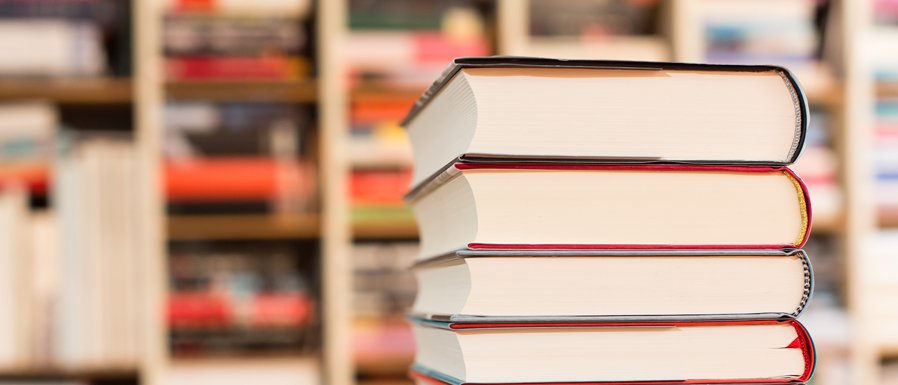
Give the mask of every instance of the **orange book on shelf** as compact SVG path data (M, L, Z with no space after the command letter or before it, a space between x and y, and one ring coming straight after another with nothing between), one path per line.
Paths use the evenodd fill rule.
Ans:
M399 98L386 98L380 99L372 97L366 97L352 102L350 115L353 124L357 125L362 124L386 121L398 122L404 117L410 108L414 105L415 99Z
M353 171L350 182L351 188L351 201L354 206L395 206L404 207L403 195L407 192L411 182L411 172L408 170L392 171L364 171Z
M314 179L308 166L300 162L282 162L268 158L213 158L184 161L169 161L165 166L164 186L166 195L169 200L183 202L202 202L251 201L273 199L283 194L286 187L292 189L291 194L309 197L314 190Z

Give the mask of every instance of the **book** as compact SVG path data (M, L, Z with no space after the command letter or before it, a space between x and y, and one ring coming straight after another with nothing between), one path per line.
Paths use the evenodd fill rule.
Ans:
M348 25L351 30L424 30L437 31L444 28L453 11L472 11L484 5L477 0L464 0L448 2L435 0L421 0L413 2L402 0L349 0L347 6L349 12L348 19ZM482 28L483 21L481 17L476 20L476 25L469 28Z
M898 216L898 199L895 194L898 190L898 143L898 98L882 98L876 101L875 130L875 139L873 155L874 166L876 175L875 196L880 213L880 217L887 221Z
M776 320L686 322L556 323L446 323L427 321L417 322L413 325L418 351L412 376L420 384L491 384L528 383L532 384L591 383L661 384L675 382L707 384L714 383L802 383L810 378L815 362L813 344L804 327L796 320Z
M810 231L811 211L806 189L800 179L786 167L558 164L544 163L489 163L459 162L449 166L441 174L412 190L407 197L419 224L423 257L430 257L461 249L728 249L800 248L805 242Z
M402 199L410 180L410 170L378 170L353 170L350 177L350 200L353 207L365 207L406 208Z
M898 301L898 278L894 273L898 267L898 229L881 229L864 240L863 250L865 250L864 284L864 289L872 304L892 304ZM882 346L898 346L898 328L895 323L898 319L898 310L893 306L871 306L869 322L869 334Z
M316 185L313 167L299 160L285 163L262 157L222 157L220 158L202 158L183 161L169 161L165 167L164 184L166 196L169 200L180 202L213 202L268 201L278 200L285 188L298 199L308 203L314 197Z
M350 71L350 80L372 82L392 87L425 89L443 69L446 62L458 57L467 56L486 55L491 52L490 44L486 37L476 34L465 34L458 36L438 32L422 31L387 31L370 30L352 32L347 38L344 58Z
M94 76L101 75L107 71L106 53L102 43L102 34L97 24L88 21L55 19L8 19L0 19L0 45L11 52L17 52L17 55L6 55L0 62L0 76Z
M191 15L176 14L166 16L163 40L163 44L166 55L195 56L219 55L226 56L253 56L277 54L288 54L295 55L302 54L307 44L307 38L301 22L295 19L279 17L210 17Z
M634 35L651 35L657 33L661 2L657 0L640 1L618 0L603 0L588 2L573 0L538 0L529 2L529 28L531 36L590 36L600 39L607 36Z
M169 13L188 13L222 15L257 16L265 16L276 15L284 17L291 17L300 19L308 17L311 12L311 1L307 0L258 0L249 2L241 0L164 0L165 7Z
M58 287L53 309L50 355L54 366L65 367L114 366L133 367L138 360L141 323L139 315L140 302L133 300L139 297L140 289L145 283L142 267L146 255L141 247L139 234L142 217L136 207L138 199L137 182L137 157L132 143L124 137L80 135L55 158L52 193L59 243L56 256Z
M0 365L7 367L15 367L25 365L29 362L29 351L33 346L27 343L31 333L26 332L30 324L29 313L31 299L31 283L30 254L28 192L24 186L13 182L4 184L0 189L0 239L0 271L3 275L0 281L0 311L7 315L0 322L0 337L5 343L0 346Z
M354 314L357 318L378 319L384 319L402 317L404 313L414 302L416 285L414 275L407 269L414 261L418 253L417 244L410 242L377 242L356 244L352 247L353 272L353 306Z
M0 170L0 180L7 181L15 181L26 186L31 193L45 194L49 182L48 172L48 165L56 147L55 135L60 125L58 108L46 102L7 102L0 104Z
M414 183L419 183L456 159L550 158L611 163L653 163L662 162L785 165L795 160L803 144L808 112L805 98L795 78L785 69L772 66L739 66L641 62L545 59L516 57L474 57L456 59L418 101L403 122L409 133L415 156Z
M164 66L167 78L174 81L209 80L279 80L283 81L307 78L311 72L311 67L307 58L281 55L273 55L269 56L248 57L236 56L188 56L166 57Z
M812 275L806 255L801 250L725 251L718 250L648 251L469 251L463 250L434 259L418 262L413 269L419 285L418 296L410 312L416 316L438 320L480 319L484 317L502 318L506 321L537 318L581 320L585 318L625 319L667 319L726 318L757 319L797 316L806 305L812 289Z

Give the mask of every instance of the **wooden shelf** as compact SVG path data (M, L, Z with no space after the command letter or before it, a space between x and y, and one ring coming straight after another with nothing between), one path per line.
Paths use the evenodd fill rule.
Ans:
M885 343L880 343L878 347L879 353L881 356L888 357L898 357L898 343L892 342L887 342Z
M65 79L17 78L0 78L0 101L30 99L42 99L62 104L119 104L130 103L133 98L130 78L69 78Z
M165 92L167 100L247 101L277 101L299 103L316 103L318 98L317 83L313 80L301 80L299 81L219 81L169 82L165 83Z
M820 214L815 213L812 220L812 229L811 227L812 234L833 234L841 232L844 228L844 218L841 212Z
M292 363L301 364L305 363L316 362L318 358L314 355L299 353L254 353L252 354L221 356L172 356L173 360L176 365L202 365L219 366L242 365L251 365L259 363L265 364L276 363Z
M69 369L57 367L27 367L25 368L0 368L0 380L42 380L65 379L136 379L138 376L137 370L132 367L117 367L99 368Z
M381 376L401 376L407 373L414 360L413 355L407 356L386 357L375 359L369 359L357 362L356 363L357 372L362 375Z
M844 95L842 86L838 84L833 84L828 86L812 88L804 88L809 104L830 107L838 107L842 105L844 101L843 95Z
M167 218L168 239L177 241L182 240L213 240L298 239L314 239L320 235L319 219L317 215L291 215L257 214L242 214L238 215L172 215Z
M401 239L415 239L419 236L416 222L412 220L396 220L394 221L357 221L352 224L352 230L353 238L357 240Z

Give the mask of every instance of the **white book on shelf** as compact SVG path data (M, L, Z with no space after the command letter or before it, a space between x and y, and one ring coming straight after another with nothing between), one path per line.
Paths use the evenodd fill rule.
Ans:
M32 101L33 102L13 102L0 104L0 143L32 141L30 142L45 141L53 137L58 125L58 111L51 103Z
M33 295L34 332L31 339L34 349L35 365L40 366L47 366L51 364L51 353L50 349L53 336L52 329L53 305L57 298L60 288L58 281L60 273L56 256L59 250L56 215L48 211L32 214L30 222L31 234L31 249L33 272Z
M0 368L20 368L27 362L26 340L21 331L27 318L23 315L28 314L26 293L22 290L24 286L22 271L23 263L26 259L28 247L27 242L28 191L22 186L7 183L0 191L0 314L5 314L0 319Z
M50 19L5 19L0 22L0 50L9 53L0 58L0 75L17 76L93 76L100 75L106 70L105 55L102 43L102 35L97 25L87 22Z

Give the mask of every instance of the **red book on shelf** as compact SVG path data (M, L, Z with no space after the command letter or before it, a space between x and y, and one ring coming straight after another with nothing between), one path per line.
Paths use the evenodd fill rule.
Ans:
M251 57L243 57L194 56L190 57L170 57L165 59L165 68L168 79L173 80L294 80L307 77L310 71L307 60L299 57L273 56Z
M793 319L777 320L599 322L575 321L496 322L484 321L457 323L420 320L413 325L419 353L410 376L420 385L506 384L619 384L642 385L683 384L764 384L803 383L810 379L815 367L815 352L812 340L803 326Z
M168 301L168 317L169 325L173 327L219 327L231 324L233 317L233 312L229 301L224 296L205 292L170 293Z
M453 38L441 33L420 32L412 34L412 38L414 47L414 58L417 63L438 63L442 64L453 60L458 57L477 56L489 55L489 44L485 39L477 37L467 38Z
M24 164L20 165L12 164L0 169L0 189L4 184L11 183L16 183L28 188L29 191L36 194L46 194L50 184L50 173L47 164Z
M276 198L288 187L291 194L310 196L314 188L314 180L309 169L299 162L282 162L269 158L208 158L185 161L171 161L166 164L164 177L166 197L171 201L184 202L264 201Z
M494 159L481 162L456 162L417 186L406 196L418 220L421 235L423 256L437 256L461 249L763 249L800 248L806 241L810 231L811 211L806 185L787 167L701 166L646 164L518 163L513 159Z
M252 299L251 323L255 326L260 327L294 327L303 325L309 323L314 313L314 300L307 295L302 293L260 293Z

